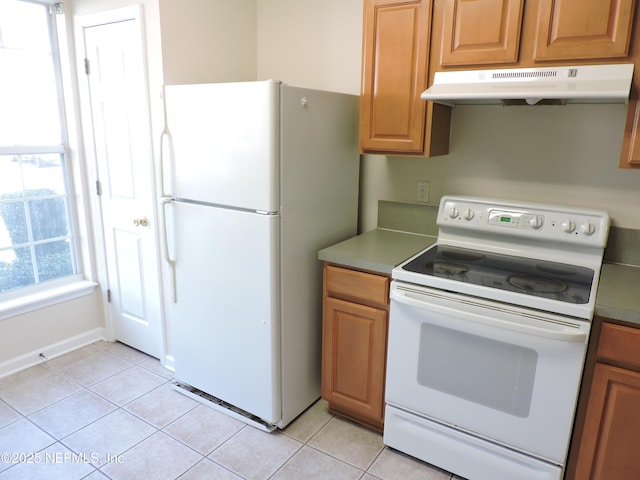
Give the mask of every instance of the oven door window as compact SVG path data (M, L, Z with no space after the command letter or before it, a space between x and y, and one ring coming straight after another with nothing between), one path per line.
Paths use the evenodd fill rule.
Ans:
M532 399L538 354L532 349L431 324L422 323L420 333L419 354L417 380L419 384L454 396L481 405L523 418L528 418Z

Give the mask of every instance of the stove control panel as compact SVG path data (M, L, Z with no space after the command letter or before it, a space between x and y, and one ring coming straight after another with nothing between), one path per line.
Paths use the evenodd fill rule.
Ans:
M546 218L542 215L525 213L513 211L508 211L495 209L488 212L488 224L497 226L513 228L536 229L541 228Z
M607 212L554 205L532 204L499 200L452 196L444 196L441 201L438 216L438 225L442 228L470 232L475 231L496 234L535 238L546 240L585 244L596 247L605 247L607 239L610 221Z

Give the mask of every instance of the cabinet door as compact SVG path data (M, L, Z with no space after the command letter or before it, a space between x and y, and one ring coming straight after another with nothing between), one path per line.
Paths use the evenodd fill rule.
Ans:
M640 82L636 81L639 85L632 85L631 94L627 112L627 118L624 132L620 162L620 168L640 168L640 94Z
M640 458L637 447L640 440L640 373L603 364L597 363L594 371L584 427L577 460L575 480L640 479Z
M558 60L597 59L617 57L626 57L628 51L633 19L634 0L540 0L534 56L534 61Z
M443 6L441 65L447 66L497 64L517 62L524 0L446 0Z
M383 153L388 152L422 153L424 149L427 102L420 99L420 95L427 87L431 1L365 0L364 9L363 60L360 123L360 147L363 152Z
M326 297L323 326L322 395L329 403L330 407L380 428L383 420L385 360L387 331L387 312L385 311L338 299Z

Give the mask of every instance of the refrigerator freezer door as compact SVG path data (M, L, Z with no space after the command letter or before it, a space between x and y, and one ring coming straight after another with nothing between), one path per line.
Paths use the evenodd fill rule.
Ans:
M176 266L176 299L171 312L171 329L173 333L176 380L194 387L251 413L274 425L281 419L279 308L279 273L278 246L279 217L172 201L168 217L172 232L170 250Z
M170 185L164 188L174 197L233 207L270 212L279 211L279 101L280 81L246 82L165 86L165 95L169 152L163 160L164 182Z

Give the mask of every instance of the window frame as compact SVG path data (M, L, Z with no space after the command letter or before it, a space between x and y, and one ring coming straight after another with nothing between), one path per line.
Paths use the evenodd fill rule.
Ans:
M90 294L98 283L86 279L83 270L85 270L81 254L82 248L80 230L78 220L78 198L75 192L70 137L68 110L74 107L68 102L65 94L72 94L71 90L65 87L65 81L72 82L63 69L70 67L67 56L62 54L62 48L68 48L66 30L67 26L65 15L62 11L62 2L47 0L15 0L43 6L47 11L47 21L58 103L58 110L60 121L60 144L0 146L0 155L60 154L64 165L63 171L66 190L65 194L68 225L72 247L72 263L77 273L0 293L0 320L58 303L83 295Z

